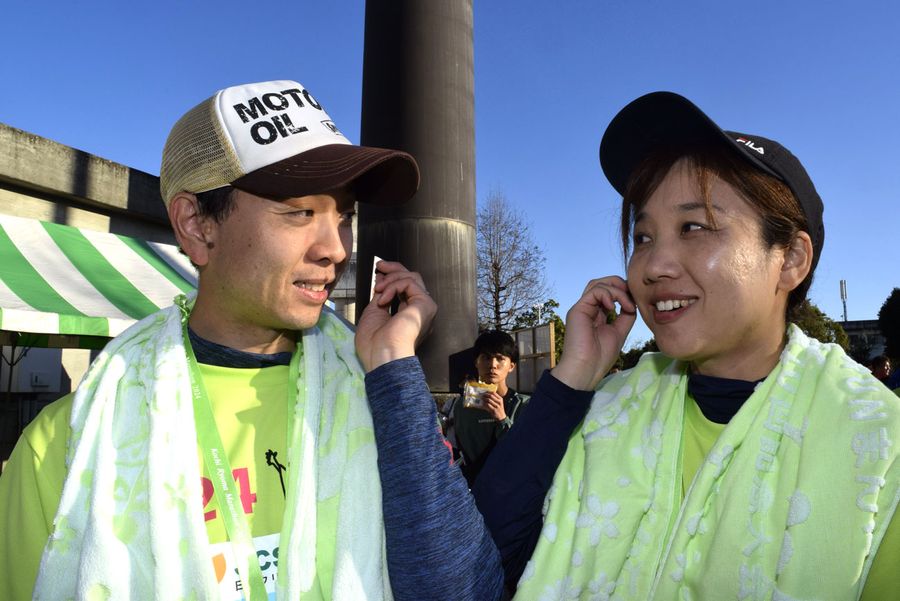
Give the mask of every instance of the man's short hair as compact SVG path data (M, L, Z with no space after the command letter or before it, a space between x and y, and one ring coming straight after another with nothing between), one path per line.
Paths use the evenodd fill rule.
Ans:
M480 354L486 354L491 356L499 354L509 357L513 363L518 363L519 357L519 350L513 338L508 334L499 330L488 330L479 335L474 344L474 351L476 359Z
M236 189L230 186L225 186L208 191L195 194L198 201L199 213L203 216L212 218L215 222L220 223L224 221L232 211L235 205L234 193Z

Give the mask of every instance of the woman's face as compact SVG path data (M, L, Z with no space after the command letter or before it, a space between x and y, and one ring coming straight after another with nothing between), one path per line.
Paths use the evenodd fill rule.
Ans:
M628 266L628 285L644 320L654 335L660 350L671 357L691 362L695 371L702 374L750 380L764 377L774 367L783 344L787 293L778 286L785 251L778 247L766 249L761 235L759 215L724 181L712 177L710 193L716 226L707 219L706 207L694 174L684 161L678 161L673 167L636 217L633 232L633 253Z

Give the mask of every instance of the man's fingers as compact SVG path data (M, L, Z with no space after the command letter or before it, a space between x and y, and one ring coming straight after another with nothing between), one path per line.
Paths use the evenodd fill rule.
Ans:
M375 287L376 291L380 288L395 281L410 279L424 290L425 288L424 282L420 274L409 270L401 263L382 260L376 264L376 282Z
M375 263L376 272L382 274L388 274L399 271L409 271L402 263L395 261L390 261L382 259Z
M396 298L404 305L410 303L417 304L426 299L428 304L433 302L420 276L411 272L391 274L390 279L386 279L378 284L375 289L376 295L380 295L378 303L382 306L389 304Z
M385 287L400 282L420 288L424 292L426 289L424 281L418 272L412 272L402 267L402 264L396 263L389 263L395 268L388 272L378 272L376 275L375 292L382 291ZM379 267L387 263L383 261L379 263Z

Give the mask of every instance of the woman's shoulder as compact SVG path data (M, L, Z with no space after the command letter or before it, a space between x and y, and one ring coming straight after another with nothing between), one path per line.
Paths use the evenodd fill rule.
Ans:
M597 387L597 392L613 393L627 387L639 391L644 389L665 377L680 378L684 371L682 363L659 352L646 352L639 358L638 362L634 367L606 376Z

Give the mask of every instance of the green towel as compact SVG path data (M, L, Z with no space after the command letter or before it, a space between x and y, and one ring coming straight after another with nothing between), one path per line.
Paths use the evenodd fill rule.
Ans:
M572 438L545 503L545 522L537 547L520 581L516 599L655 600L858 599L877 548L900 500L900 403L836 345L818 343L790 325L789 340L777 365L719 436L682 501L682 450L687 366L660 354L646 354L633 370L612 376L602 383L581 428Z
M73 399L67 475L53 531L42 558L34 598L55 601L62 599L216 599L217 593L202 511L201 477L197 458L197 443L182 328L182 310L175 305L141 320L111 342L93 364ZM304 331L297 352L303 353L289 452L286 509L280 540L277 599L353 601L360 599L392 600L384 552L384 532L374 433L351 328L326 308L316 327ZM317 504L337 502L337 540L318 540ZM331 591L320 592L317 582L317 550L335 556ZM186 312L190 303L180 302Z

